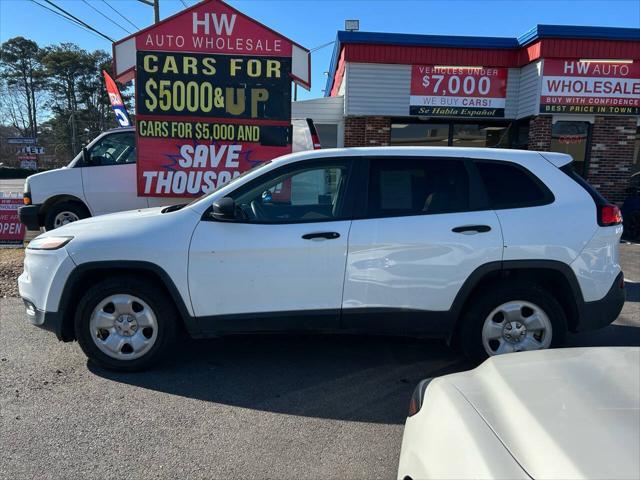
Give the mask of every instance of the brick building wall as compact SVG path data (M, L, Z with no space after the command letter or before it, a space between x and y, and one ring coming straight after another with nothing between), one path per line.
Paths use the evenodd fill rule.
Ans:
M623 202L626 195L625 191L628 185L628 181L633 163L637 118L632 117L596 116L592 131L591 149L588 169L587 180L603 194L608 200L619 204Z
M390 144L391 119L387 117L346 117L344 131L344 147L387 146Z
M531 119L529 125L529 140L528 149L538 151L550 151L551 145L552 116L539 116Z

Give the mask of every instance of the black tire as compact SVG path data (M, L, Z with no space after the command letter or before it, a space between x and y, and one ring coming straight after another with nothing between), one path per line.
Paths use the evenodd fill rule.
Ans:
M551 338L551 348L561 345L565 342L567 331L567 320L563 309L556 299L547 291L537 284L519 283L511 284L494 284L482 290L472 298L461 319L458 338L460 346L467 357L478 362L485 360L489 356L483 345L482 334L484 322L494 309L505 303L518 300L529 302L541 308L550 320L552 333Z
M61 201L54 204L46 211L44 224L46 232L55 229L54 223L57 216L65 211L78 217L79 220L90 217L90 213L84 205L78 202L68 201Z
M76 313L74 325L76 338L82 349L89 359L104 368L119 371L138 371L146 369L160 362L171 349L178 336L178 325L179 317L175 306L165 293L153 283L139 278L123 277L118 276L109 278L91 287L80 300ZM125 294L137 297L148 305L154 313L157 323L157 336L153 345L144 355L138 358L129 360L121 360L111 357L100 350L94 341L90 329L90 320L93 310L107 297L119 294Z

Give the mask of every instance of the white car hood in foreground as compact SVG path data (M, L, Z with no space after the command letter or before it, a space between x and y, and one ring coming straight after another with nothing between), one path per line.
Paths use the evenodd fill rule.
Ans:
M65 232L71 234L90 228L102 227L109 228L114 228L114 225L123 225L127 222L136 222L151 217L155 217L162 214L162 210L167 207L154 207L113 213L91 217L75 222L70 223L63 227ZM47 232L54 236L61 233L63 230L57 229L54 231Z
M640 348L582 348L527 352L493 357L472 371L452 375L438 379L453 385L490 427L518 464L534 479L619 478L640 478Z

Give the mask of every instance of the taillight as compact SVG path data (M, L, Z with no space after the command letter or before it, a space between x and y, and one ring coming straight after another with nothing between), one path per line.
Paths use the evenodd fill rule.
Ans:
M598 224L601 226L609 226L618 225L622 223L622 216L619 208L615 205L606 204L608 205L598 206Z

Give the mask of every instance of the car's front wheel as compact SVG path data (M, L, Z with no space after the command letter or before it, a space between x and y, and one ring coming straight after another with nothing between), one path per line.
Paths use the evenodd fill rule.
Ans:
M139 279L124 277L115 277L103 281L90 288L82 298L79 304L75 320L75 335L82 349L91 360L103 367L116 370L127 371L141 370L150 367L157 362L166 354L176 337L177 329L177 315L173 304L153 285Z
M563 309L554 297L547 291L535 284L516 284L511 285L507 284L497 285L482 291L481 295L476 295L463 317L460 330L460 343L466 355L474 359L481 360L494 355L515 352L546 349L563 343L566 336L567 328L566 316Z

